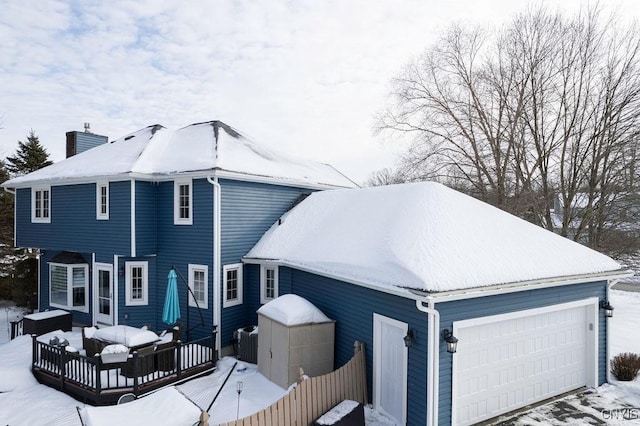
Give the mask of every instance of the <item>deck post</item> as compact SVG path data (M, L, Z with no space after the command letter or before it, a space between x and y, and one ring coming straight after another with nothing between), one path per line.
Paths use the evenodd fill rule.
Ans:
M102 363L101 359L100 354L96 354L94 355L95 365L95 369L94 367L95 375L95 385L96 401L98 401L100 396L101 390L101 369Z
M37 357L37 347L36 334L31 334L32 340L32 367L36 365Z
M56 349L59 351L58 356L58 367L60 374L60 383L61 389L64 393L65 379L66 372L65 365L65 359L64 359L66 351L62 346L60 346Z
M131 363L132 361L132 371L134 383L133 390L134 395L138 396L139 386L138 364L138 351L134 349L132 356Z
M180 380L182 375L182 349L181 351L182 344L181 340L177 340L175 348L176 352L176 360L177 364L176 365L177 379Z

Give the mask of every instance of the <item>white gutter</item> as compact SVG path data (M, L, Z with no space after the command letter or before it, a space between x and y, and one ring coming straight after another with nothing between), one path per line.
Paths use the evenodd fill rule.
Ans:
M221 225L221 187L218 181L218 177L214 174L212 179L211 175L206 178L208 182L213 185L213 307L213 325L218 327L216 338L216 350L221 351L221 329L220 329L222 305L220 299L221 250L221 237L220 233Z
M427 402L426 400L427 413L426 426L438 426L438 411L439 399L438 395L439 389L439 340L440 314L435 308L435 302L429 295L426 299L429 306L424 306L424 300L416 300L416 306L419 311L427 313L431 318L428 322L428 339L427 356L429 361L427 367Z
M432 293L428 296L437 299L437 302L443 302L498 295L545 288L550 288L568 285L609 280L616 280L633 276L633 272L628 270L619 270L593 274L583 274L564 277L552 278L545 278L499 285L495 285L488 287L482 287Z

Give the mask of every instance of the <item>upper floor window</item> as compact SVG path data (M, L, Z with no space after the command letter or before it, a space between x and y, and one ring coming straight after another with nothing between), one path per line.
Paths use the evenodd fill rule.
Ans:
M260 282L260 303L264 304L278 297L278 271L277 267L262 265L261 269Z
M98 182L96 185L96 220L109 220L109 182Z
M223 266L223 307L229 307L239 305L243 303L243 289L242 264L232 264Z
M192 292L189 298L189 306L199 307L205 309L208 307L208 265L199 265L189 264L189 286Z
M144 261L132 261L125 263L126 276L125 277L125 303L127 306L138 305L148 305L148 262Z
M88 264L63 264L49 263L50 292L50 302L51 306L88 312Z
M193 220L192 203L193 199L192 194L192 182L189 178L185 180L176 180L174 183L174 224L179 225L185 224L187 225L191 225Z
M32 222L50 223L50 213L51 191L50 187L41 187L39 188L32 188Z

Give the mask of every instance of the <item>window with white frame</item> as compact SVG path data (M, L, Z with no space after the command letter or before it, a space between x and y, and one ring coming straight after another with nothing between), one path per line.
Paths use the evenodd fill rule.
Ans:
M192 293L189 298L189 306L199 307L204 309L208 308L208 265L201 265L189 264L189 287Z
M125 268L126 272L125 277L125 304L128 306L143 305L148 305L148 262L144 261L132 261L130 262L125 262Z
M179 225L191 225L193 220L192 193L192 181L188 179L174 181L174 224Z
M46 223L50 223L50 214L51 192L51 187L41 187L39 188L32 188L32 222Z
M223 307L229 307L239 305L243 303L243 290L242 263L237 264L232 264L223 266Z
M109 220L109 182L98 182L96 185L96 220Z
M49 263L50 301L51 306L81 311L88 312L88 264L67 264Z
M260 303L264 304L278 297L278 268L273 266L261 265L260 286Z

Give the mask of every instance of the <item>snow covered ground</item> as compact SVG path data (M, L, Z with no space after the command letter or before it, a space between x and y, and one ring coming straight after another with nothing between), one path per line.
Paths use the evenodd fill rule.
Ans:
M30 371L31 355L31 342L29 337L23 336L9 342L8 322L20 316L19 309L0 304L0 424L13 426L38 424L59 425L80 425L77 408L85 408L84 404L62 393L37 383ZM613 382L584 395L571 395L554 404L549 404L530 410L507 423L517 425L540 424L544 425L597 424L596 419L608 424L640 425L640 419L621 419L622 410L626 409L627 417L640 417L640 379L633 382ZM239 363L211 409L211 424L231 420L248 415L269 405L284 395L286 391L273 384L256 371L255 365ZM611 320L611 356L622 352L640 352L640 341L637 337L640 329L640 293L612 290L610 296L610 303L615 307L614 316ZM177 390L192 404L207 409L236 360L225 358L218 365L218 370L214 373L177 386ZM164 415L160 418L153 418L157 411L149 408L155 405L131 402L129 407L137 407L128 415L129 423L163 425L175 425L175 421ZM391 424L388 420L367 409L367 424L378 426ZM66 333L58 332L66 337L72 345L81 345L79 332ZM557 407L569 406L579 413L564 419ZM242 391L238 400L237 384L242 381ZM158 404L163 404L165 396L157 394ZM106 408L100 415L113 416Z

